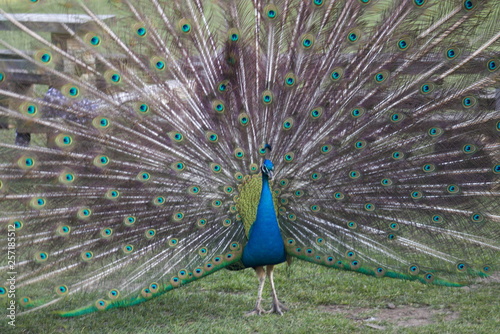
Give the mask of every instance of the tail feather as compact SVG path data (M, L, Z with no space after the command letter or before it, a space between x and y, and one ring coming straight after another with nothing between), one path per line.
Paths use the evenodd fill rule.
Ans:
M33 140L27 147L0 140L0 225L16 234L19 272L18 285L23 306L36 310L55 304L65 304L63 316L79 315L98 310L135 304L239 262L247 239L241 221L258 206L241 204L238 187L260 172L259 164L265 156L276 164L272 188L288 256L326 266L381 277L399 278L450 286L464 285L499 266L500 243L498 199L499 115L493 95L499 81L498 61L500 9L493 1L310 1L280 0L269 3L258 0L247 1L60 1L0 9L0 13L15 32L1 37L0 44L26 66L25 73L16 68L0 68L0 114L20 133L38 134L48 141ZM15 13L14 9L46 14L61 21L55 34L48 36L46 26ZM44 84L29 88L19 75L36 75ZM11 270L8 263L1 263L2 272Z

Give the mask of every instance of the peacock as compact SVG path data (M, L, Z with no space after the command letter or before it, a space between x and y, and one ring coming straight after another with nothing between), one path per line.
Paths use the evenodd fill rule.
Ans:
M249 314L282 313L288 308L278 298L272 272L277 264L301 261L382 278L394 278L452 287L466 285L492 273L500 266L500 94L500 6L496 0L212 0L22 0L3 2L0 11L0 122L0 223L2 251L0 295L22 314L47 309L67 317L139 304L223 269L234 270L253 268L258 278L257 302ZM264 284L268 279L272 292L272 309L262 307Z

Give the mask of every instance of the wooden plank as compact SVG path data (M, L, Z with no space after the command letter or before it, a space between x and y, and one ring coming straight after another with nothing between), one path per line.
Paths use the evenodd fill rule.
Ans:
M90 16L82 14L47 14L25 13L19 13L17 14L9 14L13 19L18 21L33 31L42 32L46 32L68 34L68 32L63 25L67 25L71 29L76 31L81 26L94 22ZM17 30L19 29L6 17L0 14L0 30ZM109 20L115 17L115 15L97 15L98 18L104 21Z

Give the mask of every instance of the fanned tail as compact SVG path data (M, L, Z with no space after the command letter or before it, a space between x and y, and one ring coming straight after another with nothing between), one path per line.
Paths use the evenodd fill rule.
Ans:
M452 286L463 285L498 268L500 256L500 215L498 178L500 174L500 116L494 97L499 84L500 8L494 1L295 1L119 1L76 1L28 2L21 7L0 9L3 21L12 31L1 35L0 44L15 60L0 68L0 114L16 131L24 146L14 144L14 130L0 141L0 228L15 239L16 264L1 262L1 272L16 271L20 303L28 312L56 304L62 316L75 316L99 310L136 304L239 262L247 239L242 222L243 210L256 211L259 195L241 201L239 187L258 177L264 156L276 165L272 187L281 230L289 256L326 266L381 277L391 277ZM49 26L47 16L59 22ZM6 294L7 286L0 286L0 294Z

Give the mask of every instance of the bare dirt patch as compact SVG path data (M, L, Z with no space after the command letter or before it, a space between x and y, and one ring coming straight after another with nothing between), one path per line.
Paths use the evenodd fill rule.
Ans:
M397 306L390 304L385 308L378 309L368 308L352 308L347 306L337 305L326 305L320 306L321 311L332 313L340 313L344 314L349 318L368 327L383 330L388 326L393 327L414 327L428 325L433 323L458 319L460 313L445 309L435 309L427 306L421 307L415 307L403 305Z

